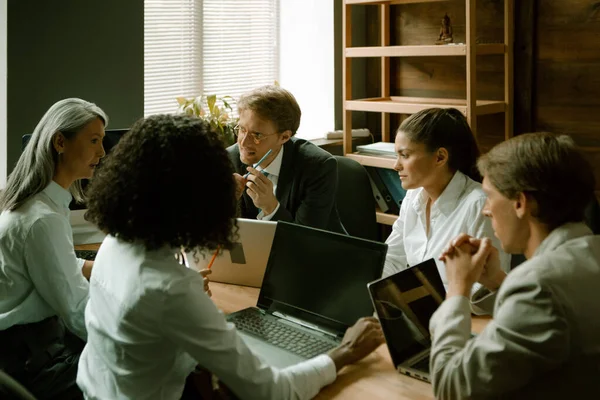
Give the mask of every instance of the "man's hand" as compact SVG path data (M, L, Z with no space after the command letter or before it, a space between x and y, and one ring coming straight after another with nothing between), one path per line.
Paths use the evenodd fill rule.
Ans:
M341 345L330 351L328 354L334 362L338 371L343 367L347 365L361 360L372 352L384 342L384 337L379 323L377 319L373 317L365 317L360 319L351 327L347 330L343 338Z
M247 181L244 177L237 173L233 174L236 185L236 199L238 200L242 197Z
M486 238L480 241L477 248L469 242L465 242L455 247L454 245L451 252L444 252L444 261L446 265L446 272L448 284L447 298L457 295L461 295L469 298L472 287L475 282L479 281L487 261L492 251L493 247L490 240Z
M491 291L497 290L504 280L507 274L502 270L498 251L494 246L490 246L490 252L487 258L478 282ZM450 242L443 252L439 259L444 262L446 261L446 257L454 252L456 247L463 246L469 246L471 253L475 254L479 249L483 240L481 239L474 238L466 234L462 233Z
M265 215L269 215L277 208L278 202L273 192L273 183L259 171L252 167L247 167L247 171L250 172L247 179L246 185L247 189L247 193L253 201L254 205L258 208L262 210Z
M198 272L202 275L204 283L204 289L207 295L210 297L212 296L212 293L209 287L209 283L210 281L208 277L212 272L211 270L207 269L203 269Z

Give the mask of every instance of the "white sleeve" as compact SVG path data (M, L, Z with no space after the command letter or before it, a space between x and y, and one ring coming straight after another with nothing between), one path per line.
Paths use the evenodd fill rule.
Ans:
M485 197L475 203L471 217L472 221L468 234L477 238L487 238L491 239L493 246L498 250L500 259L501 267L504 271L508 273L510 269L511 256L503 251L499 240L494 233L490 218L483 216L482 211L485 205ZM478 282L472 287L471 298L471 310L474 314L479 315L493 314L493 308L496 296L495 292L491 293Z
M398 219L394 223L392 227L392 231L386 242L388 246L383 272L383 277L386 277L407 268L407 258L404 245L404 226L409 201L408 196L402 202Z
M280 207L280 203L279 201L276 207L273 212L268 215L265 215L263 211L261 210L257 216L257 219L260 220L266 221L270 221L272 217L276 214Z
M67 219L59 215L51 215L35 221L26 237L25 254L26 267L35 289L65 323L69 330L84 340L87 336L84 319L84 310L87 303L89 292L89 283L82 274L80 263L75 256L72 240L72 232Z
M170 293L165 315L164 329L167 335L202 366L218 376L237 396L252 399L308 399L314 397L322 387L332 383L336 377L335 365L329 356L323 355L296 365L280 370L265 364L262 360L252 353L240 336L232 323L228 323L223 315L204 292L202 279L199 275L179 284Z
M499 239L495 236L493 228L491 223L491 219L483 215L482 212L485 205L485 198L478 200L473 209L473 214L471 217L472 222L468 234L477 238L487 238L491 239L493 245L499 252L501 267L507 274L510 270L510 261L511 259L510 254L505 253L502 249Z

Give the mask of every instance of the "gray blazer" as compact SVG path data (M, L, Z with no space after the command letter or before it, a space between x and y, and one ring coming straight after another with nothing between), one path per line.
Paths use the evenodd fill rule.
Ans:
M275 222L280 220L341 233L346 233L339 218L336 203L337 183L338 179L337 162L331 154L306 140L293 137L285 143L281 168L275 195L281 205L271 220ZM244 218L256 219L258 211L250 197L244 192L240 202L240 216ZM235 144L227 149L235 171L242 175L246 173L246 166L240 161L239 146Z
M444 399L484 398L535 399L600 398L600 236L593 236L589 228L582 223L564 225L552 231L539 247L533 257L511 272L498 291L492 320L480 335L470 339L469 300L458 295L445 301L436 312L429 323L433 339L430 365L435 396Z

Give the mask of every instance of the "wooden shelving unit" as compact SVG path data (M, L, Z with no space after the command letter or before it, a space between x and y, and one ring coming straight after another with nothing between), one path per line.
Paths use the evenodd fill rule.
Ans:
M351 58L360 57L412 57L435 56L466 56L468 47L464 44L450 44L441 46L437 45L407 46L391 46L351 47L345 49L345 57ZM476 55L501 55L506 53L506 46L503 44L478 44L476 47Z
M394 164L396 159L392 158L379 156L375 156L358 153L349 153L345 156L355 160L365 166L393 169Z
M514 0L504 0L504 43L476 44L476 0L465 0L466 31L465 44L390 46L390 5L450 1L446 0L344 0L343 12L343 106L344 154L366 166L392 169L396 160L391 158L366 155L352 152L352 111L381 112L382 141L391 141L390 124L390 113L405 114L412 114L421 110L434 107L444 108L453 107L461 111L466 117L474 134L477 138L477 116L500 113L504 113L505 125L504 139L512 137L513 115L513 38ZM451 57L464 56L466 65L466 99L456 99L395 96L390 96L390 57ZM504 100L476 99L476 68L477 56L504 55ZM378 98L352 99L352 78L351 63L353 58L370 58L376 57L381 59L381 92ZM379 7L380 32L381 42L379 46L361 47L352 47L352 32L351 19L353 5L374 5ZM378 223L392 225L397 216L383 213L379 209L376 213Z

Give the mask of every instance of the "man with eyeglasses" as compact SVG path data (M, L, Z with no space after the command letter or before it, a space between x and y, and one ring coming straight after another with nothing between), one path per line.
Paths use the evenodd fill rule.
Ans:
M340 221L335 201L337 186L337 162L332 155L312 143L294 136L299 126L301 114L300 107L292 94L281 87L268 85L256 89L242 95L238 102L239 122L236 128L237 143L227 148L235 170L234 176L238 184L237 193L240 205L241 217L276 221L281 220L342 233L347 233ZM271 153L257 168L253 167L270 149Z

